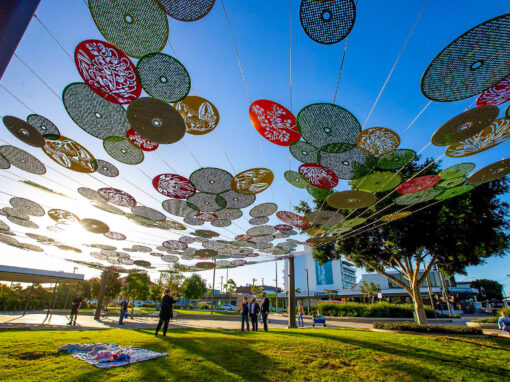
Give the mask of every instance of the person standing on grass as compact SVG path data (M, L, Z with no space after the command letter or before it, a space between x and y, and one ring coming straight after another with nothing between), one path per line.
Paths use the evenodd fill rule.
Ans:
M260 311L260 308L258 303L257 302L255 297L253 297L249 307L249 312L252 324L252 331L258 331L258 325L257 318Z
M249 330L249 319L250 305L246 296L243 298L242 307L241 305L242 312L241 310L242 316L242 326L241 330L244 331L244 326L246 321L246 327L248 332Z
M123 298L120 305L120 310L119 325L123 325L124 324L123 321L127 313L128 309L128 301L124 298Z
M507 332L510 336L510 318L505 310L502 310L501 312L501 316L498 320L498 328L501 330Z
M78 313L83 301L81 297L79 292L77 292L74 297L72 301L71 306L70 320L68 324L66 325L76 325L76 321ZM74 316L74 320L73 322L73 318Z
M269 312L270 301L268 297L267 296L266 292L263 292L263 297L261 309L261 314L264 326L264 331L268 331L268 327L267 320Z
M303 317L304 313L304 309L301 301L298 301L298 326L304 327L304 321Z
M173 304L179 300L179 296L177 296L177 300L174 300L170 295L170 289L165 289L163 298L162 296L160 315L160 319L156 329L155 336L157 336L160 329L163 324L163 336L166 336L167 331L170 318L173 316Z

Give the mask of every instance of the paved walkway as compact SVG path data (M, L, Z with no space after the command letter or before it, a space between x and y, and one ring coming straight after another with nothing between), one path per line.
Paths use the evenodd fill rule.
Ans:
M0 314L0 329L19 329L42 330L96 330L116 328L135 329L144 328L153 328L157 325L158 319L154 318L143 318L135 317L133 320L129 319L124 320L125 325L118 326L118 317L107 317L99 321L95 321L92 316L79 316L75 327L67 325L69 321L68 316L60 314L52 316L49 324L47 321L43 324L46 314L28 314L24 316L13 314ZM191 319L179 319L171 322L169 328L199 328L240 329L240 316L238 320L209 319L206 317L198 317ZM373 324L354 322L342 322L328 321L328 327L341 328L371 328ZM280 317L270 316L269 328L287 328L287 320ZM305 327L312 327L312 321L305 319ZM263 329L263 325L259 323L259 330Z

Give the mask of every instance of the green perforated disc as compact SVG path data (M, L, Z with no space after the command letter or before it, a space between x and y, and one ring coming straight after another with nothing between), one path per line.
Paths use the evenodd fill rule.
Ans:
M345 221L338 225L339 228L351 228L362 224L366 222L367 219L365 218L353 218Z
M352 143L341 142L337 142L335 143L331 143L321 147L320 150L321 152L334 153L341 153L346 152L356 147L356 145Z
M303 163L310 164L314 164L319 162L320 156L316 147L310 144L303 141L295 141L290 144L289 149L292 155L299 161Z
M414 193L401 195L394 200L395 203L399 205L410 205L429 201L437 197L443 193L445 189L436 189L432 188L427 190Z
M307 190L309 194L313 196L315 200L324 200L330 195L334 192L333 191L329 189L322 189L314 187L308 187Z
M464 183L467 179L465 176L460 176L460 177L448 179L449 180L444 180L437 184L436 187L441 188L451 188L456 187Z
M98 95L93 91L84 83L72 83L64 89L62 97L65 109L76 124L85 131L95 137L103 140L109 136L114 136L125 137L127 131L130 127L126 114L126 110L121 105L112 103Z
M300 173L293 171L289 170L284 173L284 176L287 181L292 185L298 188L306 189L311 186L310 185L309 181L302 175Z
M144 156L143 152L139 148L134 146L130 141L125 138L117 136L110 136L105 138L103 142L103 146L106 152L113 158L122 163L131 165L135 165L140 163L144 160Z
M330 153L322 152L320 164L332 170L336 174L339 179L353 179L362 177L371 172L374 166L372 157L362 151L359 148L355 147L348 151L340 153Z
M168 55L160 53L146 55L140 59L137 65L137 72L143 89L150 95L154 97L170 103L178 102L187 96L191 87L191 82L189 74L183 65L176 59Z
M403 167L411 162L416 158L416 154L413 150L407 149L398 149L393 152L385 155L378 158L376 166L381 169L386 170L392 170L399 169Z
M472 171L475 167L474 163L465 162L467 163L460 163L449 167L441 171L438 175L444 180L449 180L449 179L461 177Z
M93 20L101 33L105 39L132 57L139 58L150 53L160 52L165 46L168 38L169 30L167 17L157 0L89 0L89 6Z
M305 141L319 148L334 143L342 142L355 144L357 136L361 130L361 125L354 115L347 110L335 104L321 103L317 103L306 106L298 113L296 121L298 130Z
M435 197L435 199L439 200L443 200L455 197L471 191L474 187L473 185L463 185L459 186L447 189L441 194Z
M379 192L387 191L395 188L401 183L402 179L401 175L396 173L388 172L375 172L365 176L361 178L352 180L351 182L353 189L370 192L372 193Z

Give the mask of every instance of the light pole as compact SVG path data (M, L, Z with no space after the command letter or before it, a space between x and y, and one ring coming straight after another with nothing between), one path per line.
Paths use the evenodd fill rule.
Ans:
M310 315L310 301L309 288L309 284L308 269L307 268L303 269L306 271L306 275L307 291L308 309L308 315Z
M278 273L277 264L277 260L275 260L275 275L276 293L276 300L275 302L276 308L275 312L277 315L278 311L278 276L277 278Z

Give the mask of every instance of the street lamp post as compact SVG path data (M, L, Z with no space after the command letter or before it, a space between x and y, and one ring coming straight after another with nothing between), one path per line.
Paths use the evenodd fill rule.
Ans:
M310 301L309 288L309 284L308 269L307 268L303 269L306 271L306 275L307 291L308 309L308 315L310 315Z
M276 299L275 303L276 307L275 312L277 315L278 311L278 276L277 278L278 272L277 266L277 262L275 259L275 274L276 294Z

